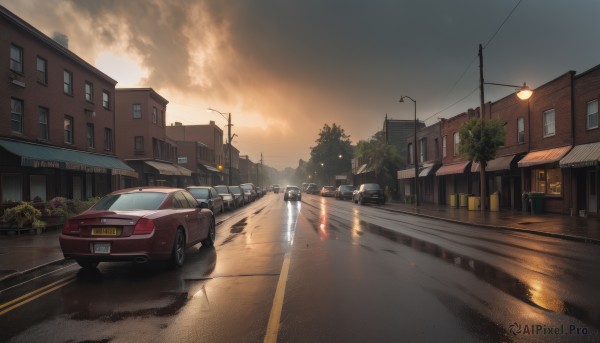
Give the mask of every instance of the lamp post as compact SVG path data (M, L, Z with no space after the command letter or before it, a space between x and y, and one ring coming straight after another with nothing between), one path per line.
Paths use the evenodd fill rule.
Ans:
M232 142L231 127L232 126L231 119L231 113L223 113L217 110L210 108L209 107L207 111L211 112L215 112L219 114L224 118L227 120L228 124L227 123L228 129L228 142L229 166L228 168L229 172L228 181L228 185L231 186L232 184L232 150L231 146Z
M419 205L419 197L418 174L417 150L417 129L416 100L415 100L408 96L401 96L399 102L404 102L404 98L411 100L414 104L414 125L413 154L413 158L415 173L415 206L418 207Z
M481 135L483 138L485 124L484 123L485 118L484 95L484 84L517 88L516 95L522 100L528 100L531 96L533 92L524 82L523 86L519 86L496 83L485 83L483 76L483 61L482 46L480 43L479 47L480 75L480 111L481 131ZM480 183L481 205L481 212L485 211L486 198L485 165L484 161L479 161L480 167ZM529 102L528 104L528 112L529 110Z

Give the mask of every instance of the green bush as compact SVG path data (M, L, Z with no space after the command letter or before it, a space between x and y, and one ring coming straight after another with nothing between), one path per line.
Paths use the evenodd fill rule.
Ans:
M20 204L14 207L6 209L2 217L3 221L7 222L10 227L23 228L28 228L33 226L34 222L39 225L38 221L41 216L41 212L35 208L28 202L21 202Z

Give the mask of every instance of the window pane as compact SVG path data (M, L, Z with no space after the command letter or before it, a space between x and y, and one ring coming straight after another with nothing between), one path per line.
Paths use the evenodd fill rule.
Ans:
M562 175L560 167L555 169L548 169L547 172L547 194L555 194L560 195L561 193L562 179Z
M43 108L40 107L38 111L38 138L45 140L49 139L48 138L48 113L47 109Z
M543 118L544 124L544 136L550 136L555 134L555 110L552 110L544 112Z
M15 99L11 99L11 128L12 132L23 133L23 101Z
M47 84L47 71L46 64L47 64L46 60L45 60L41 58L37 58L37 68L36 66L37 72L37 81L44 84Z
M10 52L10 69L17 72L22 73L23 71L23 50L17 46L11 45Z
M72 136L72 118L66 116L64 120L64 142L67 143L71 144L73 143Z
M68 94L72 94L72 74L69 72L65 70L64 73L64 93Z
M30 201L46 201L46 176L42 175L30 175Z
M587 128L589 129L598 127L598 102L599 101L595 100L587 103Z
M94 146L94 125L92 124L87 124L87 144L88 148L93 148Z
M22 179L21 174L3 174L0 181L2 189L2 202L15 202L22 201Z
M133 104L133 118L140 118L142 117L141 108L141 104Z
M85 84L85 100L90 101L90 103L93 99L93 86L91 83L87 82Z

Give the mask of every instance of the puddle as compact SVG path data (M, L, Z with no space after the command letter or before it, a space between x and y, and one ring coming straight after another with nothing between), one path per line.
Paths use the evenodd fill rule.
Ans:
M450 251L436 244L422 240L372 224L360 221L361 229L435 257L445 262L470 273L493 287L526 303L542 310L565 314L592 325L600 329L600 315L577 305L558 298L541 287L535 287L500 269L486 263L461 254Z

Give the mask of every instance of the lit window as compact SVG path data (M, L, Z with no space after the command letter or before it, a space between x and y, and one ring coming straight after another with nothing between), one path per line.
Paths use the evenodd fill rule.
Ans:
M562 188L562 173L560 168L551 168L547 169L532 169L532 191L539 192L551 195L560 195Z

